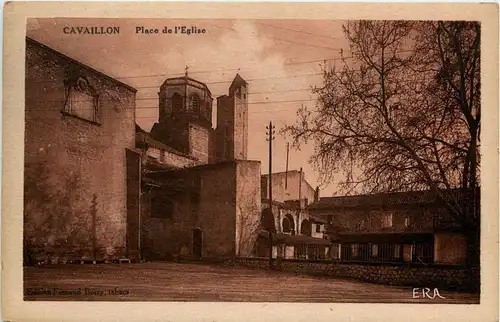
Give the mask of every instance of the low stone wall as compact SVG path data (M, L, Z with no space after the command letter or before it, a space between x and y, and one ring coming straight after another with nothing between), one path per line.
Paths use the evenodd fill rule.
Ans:
M329 261L315 261L301 260L281 259L273 263L273 267L279 270L301 274L328 276L346 278L353 278L362 281L390 285L408 286L422 288L426 287L431 288L436 288L459 291L478 292L480 287L479 269L471 269L455 266L434 265L420 266L404 264L370 263L357 264L351 263L341 263ZM238 266L263 269L269 268L269 263L268 259L262 258L238 258L234 263Z

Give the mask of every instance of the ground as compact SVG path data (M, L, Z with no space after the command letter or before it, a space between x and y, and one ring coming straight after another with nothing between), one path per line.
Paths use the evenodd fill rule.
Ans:
M42 267L24 267L25 288L25 300L71 300L134 301L242 301L265 302L399 302L456 303L479 303L478 294L459 293L439 290L440 295L445 298L424 299L420 290L417 299L413 298L413 289L408 287L399 287L365 283L353 280L336 279L329 277L318 277L263 270L189 263L144 263L140 264L62 265L50 265Z

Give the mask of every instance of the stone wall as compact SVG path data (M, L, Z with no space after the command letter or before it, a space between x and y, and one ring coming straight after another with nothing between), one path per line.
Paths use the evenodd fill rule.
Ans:
M315 191L307 181L303 172L302 173L302 177L300 171L296 170L291 170L287 172L272 173L273 200L276 201L283 202L289 200L299 200L299 196L301 200L307 199L309 203L313 203ZM262 189L262 198L267 200L269 191L267 186L269 179L268 174L261 175L264 182L265 189ZM286 189L285 186L285 180L286 182Z
M233 132L235 124L234 123L234 103L232 97L225 96L217 97L217 127L215 131L216 136L215 141L216 162L232 160L234 157L234 149Z
M210 134L212 130L198 125L194 123L189 123L189 143L190 155L196 158L200 161L200 164L207 164L209 161L209 152Z
M337 263L329 261L311 261L291 259L281 259L275 264L279 270L292 273L347 278L351 278L366 282L390 285L408 286L422 288L426 287L460 291L479 292L479 269L468 269L461 266L446 266L442 265L422 266L395 265L379 264L351 264ZM235 264L237 266L260 269L269 268L269 263L268 259L262 258L237 258Z
M142 208L143 214L141 220L143 221L142 230L142 234L143 242L141 246L143 255L146 260L171 260L175 255L186 254L191 254L192 250L192 234L193 230L196 226L196 214L194 210L189 192L179 192L166 196L173 201L172 213L158 214L155 217L151 212L151 202L150 198L163 193L158 190L153 190L149 193L143 195L142 202ZM186 176L191 175L186 172Z
M261 212L260 211L261 204L260 195L260 161L237 161L236 164L236 225L236 256L249 256L255 244L256 240L261 228L260 223Z
M25 251L36 260L64 257L92 258L92 222L95 217L97 259L107 259L116 258L125 254L125 241L127 218L126 163L126 150L135 148L135 93L134 89L28 38L26 44L25 129L24 233ZM96 92L98 99L98 117L93 121L73 115L65 109L68 97L67 86L75 76L86 78Z
M234 130L232 134L233 149L234 153L233 158L239 160L246 160L248 153L248 109L247 96L238 98L235 94L233 104L234 114Z
M203 246L202 257L233 257L235 254L236 203L236 162L227 162L218 164L198 167L192 170L198 172L201 180L200 195L200 201L198 211L198 227L203 231Z

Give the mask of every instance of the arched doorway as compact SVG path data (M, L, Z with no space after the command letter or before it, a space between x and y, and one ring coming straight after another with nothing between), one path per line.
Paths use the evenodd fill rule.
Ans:
M310 236L311 234L311 222L309 220L305 219L304 219L301 224L300 231L301 234L304 235Z
M292 233L292 235L295 231L294 219L293 218L290 214L286 214L282 221L282 231L285 233Z
M202 257L202 243L203 245L202 238L202 230L198 228L195 228L193 231L193 253L194 257L198 259Z
M261 228L267 231L276 232L274 217L272 213L269 209L270 208L264 208L266 209L262 210L261 217Z

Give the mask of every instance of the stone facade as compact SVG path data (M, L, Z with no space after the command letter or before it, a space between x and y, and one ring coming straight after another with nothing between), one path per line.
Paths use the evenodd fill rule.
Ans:
M315 201L315 190L305 178L304 172L297 170L291 170L287 172L272 173L273 200L275 201L284 202L290 200L301 200L303 207ZM268 186L269 182L269 174L263 174L262 177L261 189L262 199L269 199L269 190Z
M142 216L143 224L143 255L145 259L160 260L171 259L176 257L195 258L209 257L232 258L236 256L248 256L259 232L254 228L259 224L260 214L259 184L260 162L252 161L234 161L210 165L203 165L169 173L161 173L156 178L160 185L155 187L143 187L148 192L144 195ZM154 202L163 198L171 200L170 207L161 206L154 210ZM175 183L177 179L177 185L161 187L161 182ZM197 244L195 234L201 234L201 241Z
M145 132L136 126L136 147L142 151L142 159L145 166L148 161L152 161L155 163L167 166L173 168L181 168L194 166L200 163L200 161L194 157L180 152L160 142L153 139L150 134Z
M216 160L220 161L235 160L246 160L248 153L248 83L241 78L238 73L229 88L229 94L221 96L217 98L217 118L216 141Z
M126 255L127 201L126 149L135 149L135 89L78 62L27 37L26 44L25 158L24 233L25 250L31 260L45 260L63 258L111 259Z
M236 182L237 182L236 191L236 256L250 256L260 231L261 208L260 191L260 162L256 161L237 161Z
M465 261L466 241L462 229L442 203L440 202L427 191L408 192L323 198L308 207L309 212L314 216L323 218L327 223L327 232L332 242L339 245L334 257L342 260L404 262L419 262L462 265Z

